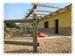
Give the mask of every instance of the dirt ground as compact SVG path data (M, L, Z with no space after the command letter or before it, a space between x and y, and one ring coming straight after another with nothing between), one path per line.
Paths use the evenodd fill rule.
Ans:
M72 49L71 36L49 36L49 38L47 39L38 39L39 44L38 49L38 53L71 53L72 50L70 49ZM33 46L27 45L17 45L18 44L21 44L20 42L22 42L22 44L25 43L28 44L28 43L32 43L33 41L34 40L30 37L31 38L25 37L14 37L16 38L8 39L3 40L5 41L4 48L4 52L7 53L33 53ZM14 42L18 42L17 44L11 44L5 43L8 41L10 42L8 43Z

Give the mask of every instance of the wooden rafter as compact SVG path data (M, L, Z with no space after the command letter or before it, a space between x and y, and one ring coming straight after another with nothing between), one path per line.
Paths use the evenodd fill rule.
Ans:
M33 18L33 15L31 15L26 19ZM45 15L37 15L37 17L41 17Z
M42 13L34 12L38 15L47 15L49 13ZM30 14L33 15L35 13Z
M37 12L45 12L50 13L52 11L44 10L34 10Z
M61 9L65 7L59 6L51 6L47 4L36 3L32 3L32 5L40 6L45 7L52 8Z
M48 14L44 14L39 13L39 14L36 15L46 15Z

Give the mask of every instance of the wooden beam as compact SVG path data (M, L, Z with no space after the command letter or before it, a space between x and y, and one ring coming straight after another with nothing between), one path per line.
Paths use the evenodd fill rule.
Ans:
M37 15L46 15L48 14L38 13L36 12Z
M44 10L36 10L36 12L45 12L50 13L52 11Z
M48 15L46 14L36 14L39 15Z
M37 17L40 17L45 15L39 15L38 13ZM33 18L32 14L31 16L28 17L28 18L32 17Z
M40 6L45 7L52 8L61 9L65 7L59 6L51 6L47 4L36 3L32 3L32 5Z

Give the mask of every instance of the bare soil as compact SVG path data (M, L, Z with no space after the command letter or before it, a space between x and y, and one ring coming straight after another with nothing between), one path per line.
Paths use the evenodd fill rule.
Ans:
M72 40L71 42L71 36L51 36L47 39L38 39L39 44L38 49L38 53L71 53L72 49L71 51L72 47L72 42L71 44ZM12 44L9 44L5 43L4 46L4 52L7 53L33 53L33 46L25 45L20 45L14 44L16 45ZM27 42L32 43L33 41L32 37L28 38L29 37L14 37L16 38L4 39L4 41L9 41L9 42L13 41L14 43L14 41L19 42L29 43Z

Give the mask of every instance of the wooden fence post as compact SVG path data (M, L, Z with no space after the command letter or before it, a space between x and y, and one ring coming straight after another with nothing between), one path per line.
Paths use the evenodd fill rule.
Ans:
M33 17L33 52L36 53L37 53L37 16L34 12Z

